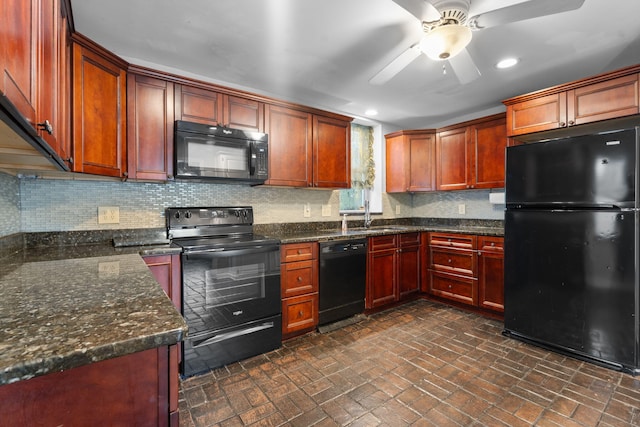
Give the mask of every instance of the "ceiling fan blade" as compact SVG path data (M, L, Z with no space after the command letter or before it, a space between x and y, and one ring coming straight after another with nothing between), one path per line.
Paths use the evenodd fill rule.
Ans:
M387 65L369 80L369 83L373 85L381 85L387 82L417 58L421 53L421 52L418 42L406 50Z
M581 7L585 0L531 0L520 3L473 16L467 21L469 26L473 29L481 29L524 20L575 10Z
M448 60L450 65L461 84L466 84L478 78L481 74L467 50L468 49L464 49L459 53Z
M437 9L429 2L425 0L392 0L397 4L403 8L416 17L419 21L424 22L422 21L430 22L439 20L441 16Z

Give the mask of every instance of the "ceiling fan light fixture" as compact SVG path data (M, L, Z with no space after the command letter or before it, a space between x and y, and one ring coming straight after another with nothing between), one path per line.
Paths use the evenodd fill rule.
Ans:
M472 36L472 32L469 27L457 24L450 24L436 27L427 33L420 42L420 48L430 59L437 60L446 60L455 56L465 48L471 40Z

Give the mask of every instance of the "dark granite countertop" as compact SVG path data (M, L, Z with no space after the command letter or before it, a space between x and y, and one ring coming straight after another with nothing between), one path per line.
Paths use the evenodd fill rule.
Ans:
M280 230L264 233L271 237L278 238L283 244L292 243L297 243L311 241L324 241L352 239L381 235L427 231L432 232L440 232L469 234L487 236L504 236L504 227L494 226L467 225L463 226L455 225L392 225L373 226L367 229L357 227L349 229L345 234L338 230L317 230L313 231L307 230Z
M174 344L183 340L187 330L186 323L165 294L140 256L146 249L150 254L169 253L176 250L166 245L119 248L103 245L79 245L30 248L3 259L0 268L0 384L5 384L161 346Z

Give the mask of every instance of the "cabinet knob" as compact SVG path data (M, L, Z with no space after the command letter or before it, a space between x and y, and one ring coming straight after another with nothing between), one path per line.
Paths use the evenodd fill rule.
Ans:
M303 311L299 311L298 314L298 318L304 317L302 316L304 315Z
M478 251L478 256L481 256L482 254L482 252L480 251Z
M560 122L559 125L561 127L566 127L566 123L564 122Z
M570 127L571 126L575 124L575 121L574 120L570 120L568 123Z
M297 279L297 280L300 284L303 280L302 277L298 276Z
M300 249L298 249L297 252L298 255L300 255L304 252Z
M448 263L452 263L452 260L450 259L448 259Z

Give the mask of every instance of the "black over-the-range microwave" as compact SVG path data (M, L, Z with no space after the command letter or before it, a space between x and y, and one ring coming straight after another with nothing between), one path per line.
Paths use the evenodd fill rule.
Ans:
M254 132L178 120L175 123L175 178L180 179L191 179L207 181L235 183L262 184L268 177L268 137L266 133Z

